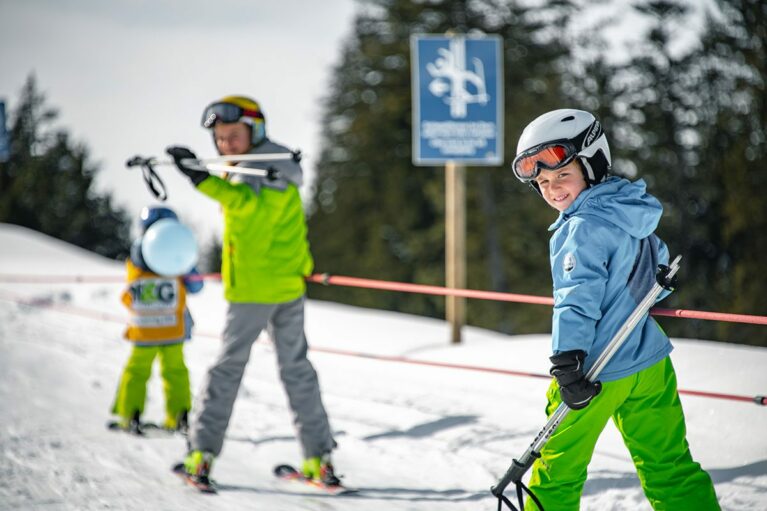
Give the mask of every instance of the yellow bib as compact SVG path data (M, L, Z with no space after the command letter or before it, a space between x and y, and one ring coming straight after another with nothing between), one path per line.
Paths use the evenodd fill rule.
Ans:
M122 301L130 311L131 317L124 335L127 340L141 342L164 341L182 339L184 335L184 316L186 291L181 277L163 277L151 272L142 270L136 266L128 259L126 263L126 269L128 286L122 295Z

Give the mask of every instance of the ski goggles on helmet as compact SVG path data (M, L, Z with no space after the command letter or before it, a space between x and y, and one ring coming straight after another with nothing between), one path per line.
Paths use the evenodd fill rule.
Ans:
M535 179L540 173L540 169L552 170L556 170L572 162L578 153L573 143L568 140L548 142L533 147L517 155L513 161L512 168L515 175L521 182L529 182Z
M259 119L263 120L264 116L262 112L258 110L247 109L231 103L220 102L210 104L206 109L203 114L201 123L204 128L212 128L217 122L228 123L233 123L240 122L243 117L249 117L255 119Z

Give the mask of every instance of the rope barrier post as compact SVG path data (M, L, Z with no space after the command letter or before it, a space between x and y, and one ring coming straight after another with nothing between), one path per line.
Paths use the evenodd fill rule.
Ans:
M446 288L466 288L466 257L465 252L466 230L465 199L465 167L452 161L448 161L445 168L446 218ZM446 319L449 323L451 328L451 344L459 344L462 340L462 327L465 323L465 298L449 294L446 298Z

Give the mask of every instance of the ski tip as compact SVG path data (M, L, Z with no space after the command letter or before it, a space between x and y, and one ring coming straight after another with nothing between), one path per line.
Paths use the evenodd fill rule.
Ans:
M295 476L299 475L298 471L293 466L285 464L281 464L274 467L273 472L275 476L280 477L284 477Z

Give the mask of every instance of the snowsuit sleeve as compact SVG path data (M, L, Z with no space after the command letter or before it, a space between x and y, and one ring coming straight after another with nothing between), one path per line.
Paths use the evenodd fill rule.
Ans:
M562 225L552 238L550 245L551 268L554 287L554 305L552 331L552 347L553 353L575 350L583 350L586 354L590 353L595 337L597 323L602 317L602 308L608 277L609 256L615 234L607 225L595 220L587 220L576 217Z
M200 273L195 266L190 272L183 277L183 283L186 288L187 292L194 294L199 292L203 289L204 285L204 281L200 278L194 278L199 277Z
M238 210L246 210L251 211L255 209L258 197L251 187L243 183L238 183L234 184L227 181L216 176L211 175L199 184L197 188L200 192L217 201L226 209L231 211Z

